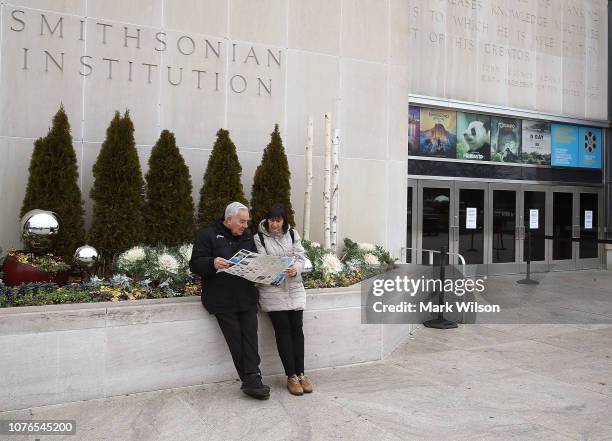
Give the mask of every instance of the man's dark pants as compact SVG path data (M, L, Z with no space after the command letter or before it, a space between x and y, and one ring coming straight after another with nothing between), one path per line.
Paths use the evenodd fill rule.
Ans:
M255 307L247 311L237 312L219 313L215 314L230 351L236 369L241 380L243 380L250 375L260 373L259 367L260 359L258 352L257 317L257 311Z

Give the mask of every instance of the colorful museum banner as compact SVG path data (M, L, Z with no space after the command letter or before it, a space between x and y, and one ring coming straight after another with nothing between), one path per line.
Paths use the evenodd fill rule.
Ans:
M491 124L491 117L487 115L459 112L457 115L457 137L456 158L459 159L489 161L491 157L491 136L490 132Z
M408 155L419 155L419 151L420 121L420 107L409 106L409 113L408 136Z
M579 167L599 169L601 168L601 161L602 155L601 153L603 145L602 138L602 130L598 128L586 127L580 127L578 138L579 142L578 146L579 150Z
M419 155L431 157L456 158L457 132L456 127L457 113L453 111L421 108L420 115Z
M578 127L570 125L560 124L551 124L551 166L568 167L579 167L578 143L579 133Z
M522 129L521 162L528 164L546 165L550 165L551 149L551 130L550 123L544 121L522 120Z
M499 162L514 163L520 162L521 146L521 120L517 119L497 117L492 117L491 122L491 160Z

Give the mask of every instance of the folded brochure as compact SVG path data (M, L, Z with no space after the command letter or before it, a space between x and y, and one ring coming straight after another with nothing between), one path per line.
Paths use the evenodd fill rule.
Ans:
M242 249L228 260L231 264L230 268L219 270L220 272L224 272L241 277L256 283L275 285L281 284L287 275L286 269L295 263L295 257L289 256L272 256L253 252Z

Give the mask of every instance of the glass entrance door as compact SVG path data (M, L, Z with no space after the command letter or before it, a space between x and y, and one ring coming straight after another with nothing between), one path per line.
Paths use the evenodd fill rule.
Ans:
M557 187L553 187L551 200L552 206L548 208L552 211L551 227L552 229L552 238L548 241L551 247L549 250L550 258L550 270L572 270L576 268L576 255L574 241L574 237L576 213L576 203L575 198L576 194L573 188Z
M547 229L547 200L548 192L545 187L539 186L523 186L521 191L522 215L522 224L521 245L522 249L519 255L521 256L521 272L526 272L526 266L527 258L530 258L532 272L543 272L549 270L549 254L546 237Z
M420 250L432 250L439 251L443 246L447 251L451 245L450 238L451 212L453 212L452 195L453 183L449 181L419 181L418 190L418 223L417 244L416 248ZM417 264L428 264L432 262L429 253L425 251L416 252ZM433 264L435 265L440 263L439 254L435 253L433 256Z
M601 236L603 192L597 188L538 185L524 185L513 183L487 183L441 180L410 180L408 191L408 216L407 247L416 250L405 254L407 263L430 264L430 255L422 250L439 250L444 246L450 253L459 253L465 258L468 276L491 274L514 274L526 272L527 256L531 257L531 272L596 268L601 266L602 247L597 241ZM450 264L460 264L459 258L451 256L449 260ZM439 255L435 254L431 262L439 264Z
M488 185L476 183L456 182L454 196L455 202L454 223L451 227L452 235L451 241L454 252L461 254L465 258L467 275L487 275L486 263L488 259L487 237L489 233L489 226L486 214L489 210L489 202L487 197ZM457 265L461 263L457 257L453 257L451 261Z
M601 192L595 192L591 190L579 189L577 196L579 207L579 220L576 222L579 241L577 247L578 261L577 266L582 269L600 267L601 246L597 241L600 237L600 227L601 222L600 215L600 208L603 204L603 200Z
M522 226L519 205L520 187L512 184L489 184L489 216L491 225L490 230L490 238L488 246L489 251L488 268L488 274L512 274L520 272L520 259L519 255Z

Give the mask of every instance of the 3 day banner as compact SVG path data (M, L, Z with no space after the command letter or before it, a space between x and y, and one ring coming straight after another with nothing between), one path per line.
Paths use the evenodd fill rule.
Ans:
M551 147L551 130L550 123L542 121L522 120L522 135L521 162L529 164L550 165Z

